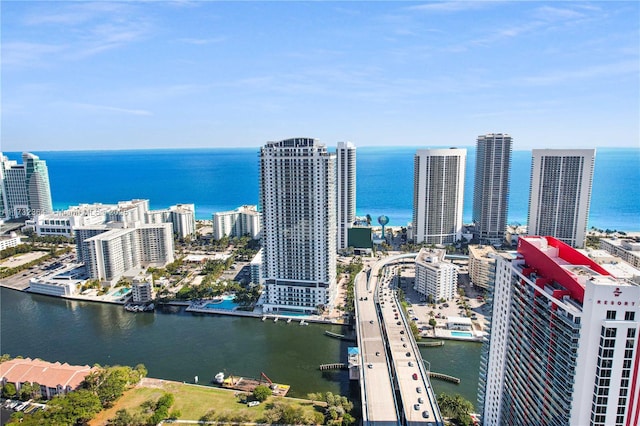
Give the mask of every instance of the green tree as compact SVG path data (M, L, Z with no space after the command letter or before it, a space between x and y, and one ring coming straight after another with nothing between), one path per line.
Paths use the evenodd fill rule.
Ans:
M85 389L82 389L71 392L64 396L59 396L55 398L48 404L49 408L46 413L45 418L51 421L51 424L67 424L86 423L96 415L102 409L102 405L98 397L91 392Z
M108 420L108 425L113 426L130 426L140 424L135 422L134 416L125 409L121 409L116 412L116 416L113 418Z
M261 402L266 400L272 394L271 390L268 386L262 385L258 385L253 391L253 395L256 400Z
M469 414L473 409L473 404L458 394L452 395L441 393L437 398L438 405L443 415L452 419L457 424L463 426L469 425L471 421Z
M21 386L19 394L19 398L24 401L31 399L34 392L34 388L33 384L29 382L24 382ZM38 390L39 392L39 388L38 386Z
M14 384L8 382L3 386L2 391L2 396L5 398L11 399L15 397L17 394L16 388Z

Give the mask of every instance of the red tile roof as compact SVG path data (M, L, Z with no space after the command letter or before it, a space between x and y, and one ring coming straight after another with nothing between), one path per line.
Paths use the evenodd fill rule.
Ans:
M62 364L58 362L52 363L36 359L24 358L26 359L13 359L0 364L0 377L3 382L20 383L31 382L53 388L60 386L63 388L69 387L74 390L79 386L86 376L94 370L87 365L83 366L74 366L66 363Z

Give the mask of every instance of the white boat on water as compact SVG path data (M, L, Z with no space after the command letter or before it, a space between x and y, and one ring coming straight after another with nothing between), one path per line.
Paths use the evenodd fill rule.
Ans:
M224 381L224 373L222 372L218 372L214 377L214 382L218 384L222 384Z

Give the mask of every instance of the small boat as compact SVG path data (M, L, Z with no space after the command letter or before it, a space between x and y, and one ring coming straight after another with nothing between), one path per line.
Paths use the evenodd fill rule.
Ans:
M278 317L275 317L273 321L274 323L278 321Z
M289 318L287 319L287 323L290 323L292 320L293 319Z
M303 320L301 320L299 324L301 326L306 326L309 324Z
M265 316L263 316L262 319L262 321L265 321L267 317Z
M218 372L214 377L214 382L221 385L224 381L224 373L222 372Z

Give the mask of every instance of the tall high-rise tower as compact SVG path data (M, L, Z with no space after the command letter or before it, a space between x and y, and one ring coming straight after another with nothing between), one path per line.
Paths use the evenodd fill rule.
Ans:
M337 168L337 249L343 249L348 247L348 229L352 226L355 219L356 201L356 147L350 142L339 142L336 150Z
M630 281L616 279L594 261L554 237L531 236L519 238L517 256L499 256L496 263L495 285L490 288L489 302L493 305L488 338L484 343L481 361L478 400L484 426L538 424L553 426L609 425L628 426L640 424L640 350L638 342L640 327L640 286Z
M25 166L26 178L26 184L28 195L30 212L28 216L33 216L39 214L47 214L53 212L50 188L48 170L45 160L40 160L38 156L30 153L23 153L22 158Z
M22 153L23 164L18 164L15 160L10 160L0 152L0 218L11 219L28 216L32 217L36 215L52 212L52 204L50 190L48 171L45 161L30 153Z
M574 247L580 248L584 246L585 242L595 159L595 149L571 149L567 150L545 149L533 149L532 154L532 162L528 220L528 235L549 235L561 240Z
M475 226L475 233L481 242L487 242L491 244L500 244L504 239L507 224L508 202L509 182L512 148L512 138L507 134L498 133L478 136L477 141L475 178L474 185L473 212L473 219Z
M433 149L417 150L414 159L414 185L413 230L415 243L442 244L452 244L461 238L466 153L466 149Z
M294 138L275 142L270 142L260 149L260 203L262 207L262 233L264 282L266 299L263 308L266 312L314 312L319 308L332 306L336 289L336 205L335 154L328 152L325 145L312 138Z

